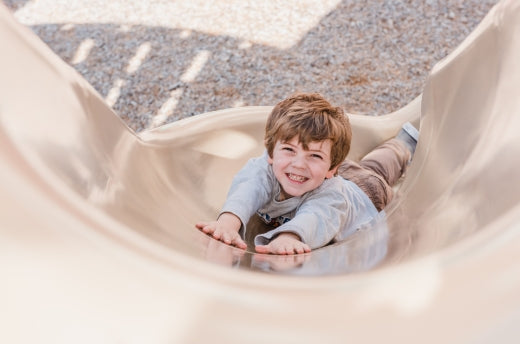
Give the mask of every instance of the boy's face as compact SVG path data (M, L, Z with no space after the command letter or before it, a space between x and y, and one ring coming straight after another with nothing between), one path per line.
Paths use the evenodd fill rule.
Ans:
M281 186L283 199L302 195L307 192L315 189L322 184L325 179L333 177L337 168L330 169L331 163L331 150L332 144L331 140L312 142L308 145L308 150L304 149L296 136L287 142L276 142L273 152L272 157L268 157L268 162L272 165L274 173Z

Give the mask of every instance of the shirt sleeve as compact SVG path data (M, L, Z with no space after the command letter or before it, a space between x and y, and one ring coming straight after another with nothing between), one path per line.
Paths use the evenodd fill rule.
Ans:
M297 210L294 218L282 225L268 232L255 237L255 245L266 245L275 238L278 234L286 232L293 233L299 236L301 241L307 244L311 249L315 249L324 246L333 240L334 238L343 227L348 218L352 216L352 210L341 191L341 189L331 188L324 188L308 196Z
M225 212L229 212L239 217L242 223L240 231L241 236L245 233L245 227L251 216L269 200L273 189L273 184L275 180L273 175L270 171L270 166L267 161L267 151L262 156L255 158L249 160L246 164L234 177L231 185L224 205L221 210L221 214Z

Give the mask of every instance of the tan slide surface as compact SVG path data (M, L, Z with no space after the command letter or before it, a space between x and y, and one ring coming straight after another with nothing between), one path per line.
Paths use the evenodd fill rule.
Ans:
M393 136L406 120L420 126L420 140L414 160L387 212L387 225L360 231L346 241L302 255L287 257L246 253L210 238L194 228L195 221L215 218L233 176L247 159L262 152L263 125L270 107L233 108L193 117L135 135L112 111L94 89L25 27L17 23L7 9L0 5L0 275L0 342L5 343L407 343L518 343L520 336L520 100L520 1L508 0L498 3L460 47L434 67L421 96L397 112L378 117L350 116L355 131L351 158L357 159L379 143Z

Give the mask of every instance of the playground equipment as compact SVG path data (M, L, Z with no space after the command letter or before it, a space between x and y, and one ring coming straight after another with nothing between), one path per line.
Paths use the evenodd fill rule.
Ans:
M421 136L414 160L396 196L387 209L387 226L359 231L346 241L317 250L308 255L281 257L244 252L214 240L193 228L196 220L215 218L233 175L248 158L262 152L262 130L269 106L228 109L197 116L136 135L113 113L91 86L26 28L16 22L4 7L0 8L0 41L4 48L0 58L0 272L3 281L0 288L0 340L5 343L48 342L200 343L215 340L225 343L399 342L404 343L516 343L520 337L520 174L520 130L520 2L505 0L496 5L479 25L456 50L434 67L421 96L397 112L379 117L351 116L355 137L350 158L357 159L379 143L393 136L406 120L420 126Z

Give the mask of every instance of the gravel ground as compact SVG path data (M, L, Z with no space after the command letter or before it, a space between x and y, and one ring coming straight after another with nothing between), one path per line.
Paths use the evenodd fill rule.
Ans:
M70 64L90 82L129 126L137 132L183 118L214 110L247 105L272 105L295 91L317 91L350 113L378 115L399 109L421 93L428 73L434 64L452 51L473 29L497 1L493 0L324 0L320 1L304 0L182 0L178 1L158 0L141 1L131 0L3 0L19 21L28 26L64 60Z

